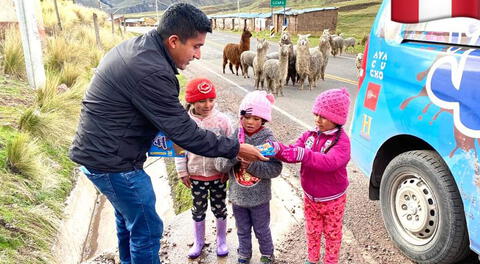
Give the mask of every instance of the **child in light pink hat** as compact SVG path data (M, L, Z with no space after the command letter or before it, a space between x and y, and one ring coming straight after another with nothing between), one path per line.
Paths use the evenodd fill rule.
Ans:
M350 102L350 95L345 88L328 90L321 93L316 99L312 111L315 117L316 129L304 132L297 140L295 144L286 146L278 142L271 142L276 151L275 157L285 162L292 163L301 162L301 184L304 191L304 211L306 222L306 231L308 250L308 259L305 264L319 263L320 257L321 236L325 236L325 255L322 263L329 264L338 263L342 237L342 225L344 210L346 202L346 191L349 183L346 166L350 159L350 141L342 126L346 123Z
M275 158L271 158L267 161L248 162L244 160L217 158L215 166L221 172L228 173L230 181L229 190L229 198L232 203L233 214L235 218L239 243L237 251L239 264L248 264L252 255L252 228L257 238L261 255L260 263L267 264L274 262L274 247L270 227L271 179L280 175L282 168L282 162ZM241 143L247 143L256 146L275 140L272 131L264 125L272 119L271 114L274 96L263 91L254 91L247 94L242 101L239 108L240 126L233 136L238 138Z

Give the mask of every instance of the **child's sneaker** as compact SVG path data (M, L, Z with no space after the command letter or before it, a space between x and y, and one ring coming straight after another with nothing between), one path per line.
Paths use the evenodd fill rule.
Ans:
M248 264L250 263L250 259L249 257L245 257L240 255L238 255L238 258L237 263L240 264Z
M273 264L275 259L274 255L269 256L267 255L262 255L260 259L261 264L262 263Z

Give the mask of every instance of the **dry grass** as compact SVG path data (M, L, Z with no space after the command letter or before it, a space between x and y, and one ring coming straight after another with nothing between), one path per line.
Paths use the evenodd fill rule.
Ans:
M86 85L86 80L77 77L77 81L69 87L62 86L62 76L48 72L50 73L44 88L37 90L36 103L42 112L58 112L63 113L69 116L74 114L78 114L80 105L79 102L83 97ZM60 90L61 86L67 89L65 90Z
M7 166L12 172L23 176L27 179L32 180L38 180L42 178L46 173L46 169L42 163L42 158L40 154L40 150L37 145L35 140L30 137L27 133L19 133L7 143L6 148L6 162Z
M53 263L51 249L59 222L62 217L64 202L71 190L75 180L72 172L75 165L68 157L68 148L77 125L81 103L88 83L93 75L93 68L97 66L106 51L123 40L117 31L113 37L109 24L105 23L107 15L101 11L72 5L72 1L58 1L62 21L63 31L59 30L52 1L42 1L43 19L47 34L45 46L44 61L46 67L47 81L45 87L36 91L28 90L28 94L35 94L35 99L26 100L22 97L17 86L10 86L6 89L2 89L2 96L0 102L0 116L14 110L18 121L6 122L4 118L0 127L0 263ZM19 33L12 30L1 43L2 70L6 66L9 77L22 78L25 74ZM97 12L100 28L101 40L105 49L97 48L93 25L93 12ZM128 33L125 38L134 36Z
M21 38L20 33L18 29L14 27L10 27L5 30L5 38L0 44L1 53L3 54L3 65L4 73L7 74L12 75L18 78L24 78L26 73L25 70L25 65L22 47L19 43L21 43Z

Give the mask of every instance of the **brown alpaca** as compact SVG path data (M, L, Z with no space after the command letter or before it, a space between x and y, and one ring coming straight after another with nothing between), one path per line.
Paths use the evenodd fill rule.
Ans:
M250 39L252 35L247 29L244 29L244 30L241 37L240 44L228 43L225 47L223 51L223 72L225 75L225 67L228 61L229 63L229 67L233 75L234 74L235 74L232 66L235 65L236 69L236 74L238 77L238 70L241 64L240 57L242 52L250 49Z

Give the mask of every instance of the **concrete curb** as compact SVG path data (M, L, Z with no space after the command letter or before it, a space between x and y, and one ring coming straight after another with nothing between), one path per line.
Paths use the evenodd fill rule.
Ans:
M52 248L55 263L80 263L84 246L84 243L89 231L90 223L90 219L94 211L97 198L97 192L95 188L83 173L78 173L77 181L66 202L66 206L64 212L64 218L58 230L58 233L54 244Z
M52 250L55 262L59 264L68 263L75 264L90 260L105 252L115 252L117 247L117 243L114 212L113 208L103 195L98 195L95 187L83 173L79 172L77 182L66 202L66 206L64 212L64 218L60 227ZM157 211L163 221L169 222L175 215L173 209L173 202L170 195L170 188L168 185L168 177L164 160L160 158L148 158L144 166L147 173L151 178L157 198Z

